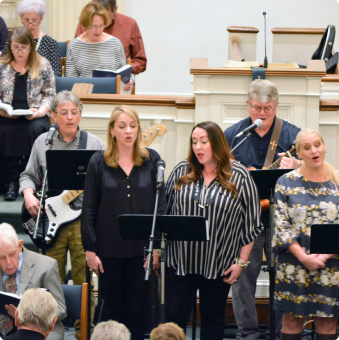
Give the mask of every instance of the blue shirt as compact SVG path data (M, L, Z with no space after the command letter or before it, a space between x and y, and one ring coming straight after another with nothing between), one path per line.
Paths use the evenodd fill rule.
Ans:
M262 137L253 130L252 132L252 136L234 151L233 156L235 159L247 167L253 167L257 169L262 169L266 156L275 124L276 118L275 118L269 131ZM277 147L276 148L273 162L279 158L278 153L286 152L291 148L300 129L294 125L284 120L283 121L282 128ZM252 119L249 117L233 125L225 130L224 134L228 142L231 149L244 139L245 135L235 138L236 135L252 124ZM269 227L268 212L264 212L261 216L265 228Z
M16 292L14 293L17 293L20 280L22 266L23 260L23 252L20 252L19 255L19 266L15 273L16 275ZM2 285L4 288L5 280L10 276L2 271Z

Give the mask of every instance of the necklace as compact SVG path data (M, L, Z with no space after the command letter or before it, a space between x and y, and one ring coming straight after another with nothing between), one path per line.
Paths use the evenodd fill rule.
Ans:
M202 201L201 203L201 191L203 187L204 180L202 176L201 176L199 180L197 182L195 186L194 201L197 203L200 208L204 209L210 205L214 203L216 191L218 186L218 181L216 180L211 191L210 196L209 194L206 200L206 204L204 206Z
M316 187L314 188L312 187L311 182L312 181L308 180L305 176L303 176L305 181L308 183L310 189L309 192L312 196L318 196L320 194L319 189L319 187L324 187L323 182L328 173L328 169L326 166L326 169L325 174L321 177L320 181ZM300 173L300 170L299 171Z

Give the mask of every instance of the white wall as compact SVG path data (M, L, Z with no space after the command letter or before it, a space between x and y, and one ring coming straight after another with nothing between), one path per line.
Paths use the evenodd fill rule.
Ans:
M209 59L209 66L220 67L227 61L228 26L252 26L259 29L257 40L257 61L263 61L264 55L264 28L263 11L267 12L267 28L268 58L270 63L272 52L272 37L271 28L276 27L292 27L325 28L329 24L335 25L339 34L339 4L336 0L197 0L125 0L124 7L125 14L137 20L145 45L148 60L147 71L137 77L137 94L185 94L192 95L192 77L189 73L189 61L191 57L198 58L204 57ZM334 50L339 50L339 36L334 43Z

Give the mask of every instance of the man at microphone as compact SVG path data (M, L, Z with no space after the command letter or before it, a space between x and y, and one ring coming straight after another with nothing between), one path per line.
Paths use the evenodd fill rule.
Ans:
M270 165L291 148L296 136L300 129L293 125L276 117L277 109L279 102L279 94L276 85L267 80L257 79L252 82L249 87L247 105L249 114L248 118L244 119L225 130L224 133L231 149L244 139L249 129L252 136L237 148L233 153L233 157L241 163L248 167L253 167L257 169L261 169ZM237 284L232 286L232 296L233 308L239 332L236 337L240 340L257 340L259 336L258 320L255 305L255 300L256 282L260 272L263 254L264 249L266 258L270 258L269 249L269 216L268 211L264 211L261 216L264 225L264 229L260 236L256 239L249 258L250 264L242 273ZM295 168L299 166L300 161L292 157L283 157L280 164L280 168ZM276 339L280 339L282 313L275 311Z
M78 149L104 150L104 146L100 139L92 134L80 130L79 126L82 116L82 104L79 98L73 93L69 91L58 92L54 100L51 107L53 119L57 125L52 124L50 132L40 135L36 140L33 146L31 154L25 170L20 177L20 185L19 194L23 194L27 211L33 218L37 217L39 205L39 200L35 197L34 192L40 190L46 168L46 158L45 154L49 147L48 143L53 142L53 149L63 149L67 150ZM62 283L66 275L65 271L66 267L67 251L70 250L71 259L72 279L74 284L79 285L86 281L86 256L81 242L80 219L63 226L58 235L55 244L45 252L47 255L57 260L59 269L59 273ZM82 195L72 203L72 208L77 209L82 209ZM80 339L80 320L77 320L75 327L76 330L75 337ZM93 294L91 304L92 308L92 319L93 321L95 302Z

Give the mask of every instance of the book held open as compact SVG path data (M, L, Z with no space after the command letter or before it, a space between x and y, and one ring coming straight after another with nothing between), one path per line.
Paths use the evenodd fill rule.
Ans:
M7 104L4 103L0 101L0 109L1 109L7 113L8 115L13 116L22 116L33 115L33 112L29 110L19 109L13 110L13 108L11 105Z

